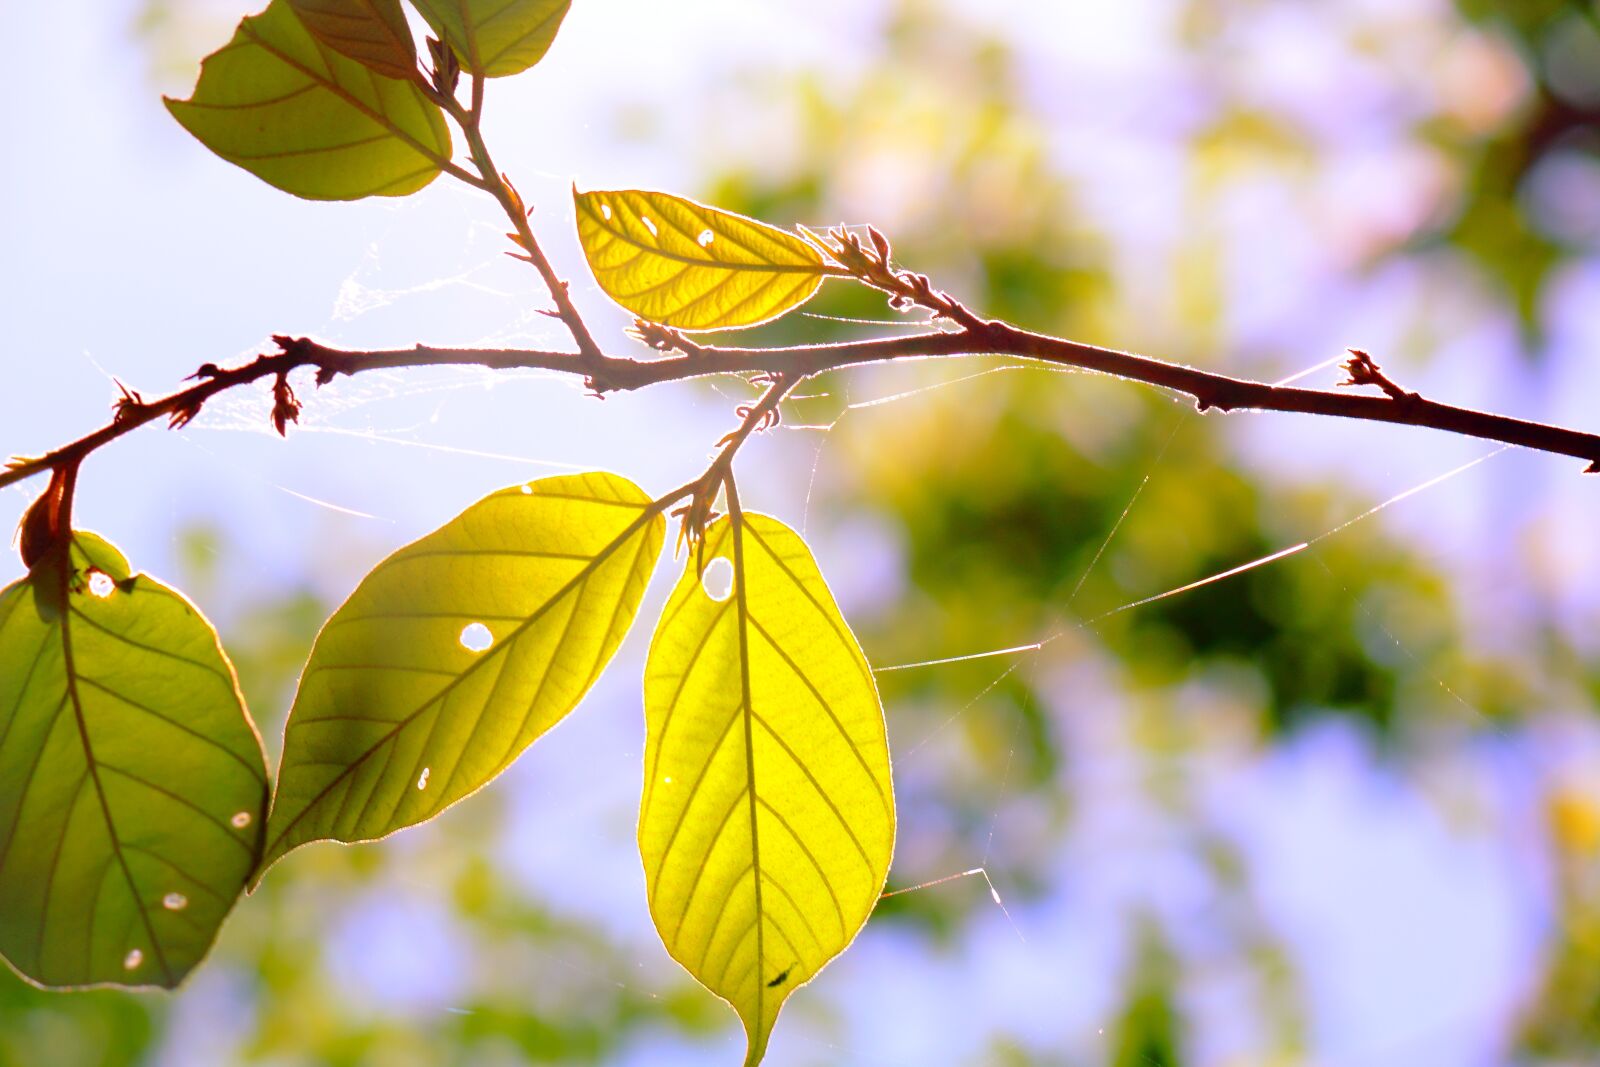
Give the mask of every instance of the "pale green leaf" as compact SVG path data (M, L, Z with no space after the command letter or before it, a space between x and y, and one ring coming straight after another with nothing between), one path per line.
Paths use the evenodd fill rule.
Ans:
M646 320L690 331L746 327L770 320L808 301L831 270L816 247L795 235L756 220L668 194L636 190L579 192L574 192L579 238L600 287L625 309Z
M576 706L611 657L629 627L660 550L666 522L639 487L615 475L597 473L549 478L494 493L438 530L393 554L370 573L322 629L309 659L286 728L284 751L261 870L295 847L314 840L366 841L425 820L484 785Z
M759 1062L784 999L850 943L875 905L884 885L893 849L895 818L883 714L871 671L800 536L772 518L747 513L740 524L724 518L706 532L705 559L732 561L732 593L720 602L708 594L692 560L666 607L650 648L645 683L647 738L639 837L653 919L669 952L701 982L736 1008L747 1030L749 1065Z
M0 952L25 977L46 986L116 985L174 987L203 958L255 865L266 807L267 777L259 738L242 704L231 668L210 625L183 596L144 575L133 576L120 552L95 535L77 532L70 545L70 564L54 551L0 595Z
M547 52L570 6L570 0L410 0L438 36L452 47L465 70L489 77L498 77L516 74L538 63Z
M281 189L308 199L349 200L374 195L404 196L427 185L451 159L450 137L441 112L414 83L386 77L316 40L285 0L274 0L262 14L243 19L230 43L205 59L195 90L189 101L167 99L166 104L178 121L212 151Z
M396 79L411 79L418 73L415 44L399 0L289 0L290 5L305 26L321 43L379 73Z

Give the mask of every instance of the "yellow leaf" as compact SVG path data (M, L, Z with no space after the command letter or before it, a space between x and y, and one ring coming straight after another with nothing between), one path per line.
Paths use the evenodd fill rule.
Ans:
M814 294L825 276L836 273L816 247L796 235L755 220L668 194L635 190L578 192L574 190L579 237L595 277L606 294L642 319L689 331L746 327L769 321L802 304Z
M869 668L802 539L770 516L747 514L713 524L706 534L707 581L715 581L719 559L732 562L733 589L721 602L710 595L691 561L665 609L650 649L645 681L647 739L639 837L653 919L669 952L701 983L734 1006L746 1026L749 1066L760 1062L776 1016L787 997L851 942L879 899L891 859L896 824L882 706Z
M494 493L433 533L393 554L370 573L319 633L286 726L283 758L260 870L298 846L314 840L367 841L423 821L483 786L575 707L608 662L631 623L663 542L665 521L641 489L616 475L598 473L548 478Z

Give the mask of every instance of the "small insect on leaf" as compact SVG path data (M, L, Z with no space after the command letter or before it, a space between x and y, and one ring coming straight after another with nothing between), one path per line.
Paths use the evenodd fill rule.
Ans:
M832 270L819 249L802 238L762 222L664 193L633 190L575 192L579 237L592 270L603 291L624 308L650 322L692 331L746 327L769 321L809 300Z

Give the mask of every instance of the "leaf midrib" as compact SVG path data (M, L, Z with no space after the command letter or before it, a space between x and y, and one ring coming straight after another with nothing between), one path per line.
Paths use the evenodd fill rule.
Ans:
M749 612L743 541L743 513L734 497L730 502L730 517L733 539L735 592L736 596L747 777L747 790L751 840L756 933L755 961L758 979L763 972L765 913L762 892L762 868L760 859L757 793L753 744L754 729L749 648ZM763 1043L765 990L758 981L755 996L755 1021L750 1038L751 1049Z
M322 76L270 43L258 33L252 21L246 20L240 23L240 32L250 38L251 43L319 84L409 145L420 154L442 167L449 163L449 159L439 154L399 127L386 113L376 112L343 86L337 79L336 67L330 60L328 76ZM312 37L313 46L321 53L324 47ZM381 96L381 86L376 84Z
M737 263L706 258L697 258L644 243L621 229L607 222L589 202L594 194L580 194L580 202L585 212L601 231L625 244L657 257L704 269L769 273L814 274L820 275L836 273L824 262L819 261L814 264ZM674 226L681 233L681 227Z
M354 759L323 787L264 848L262 867L255 874L256 884L268 866L278 858L277 850L292 831L342 781L428 709L444 698L477 670L516 643L526 631L543 617L549 609L593 573L630 538L644 528L658 515L662 505L657 501L643 508L640 514L615 538L600 549L589 563L557 590L505 638L471 663L442 688L396 722L394 726Z
M58 569L59 594L60 599L58 612L68 699L73 709L89 777L93 783L113 852L141 923L149 939L151 950L169 987L173 984L174 977L164 949L157 937L126 858L100 774L89 733L83 705L78 689L70 621L73 613L68 611L72 570L70 558L63 558ZM63 844L70 827L70 809L62 830ZM42 941L45 924L41 921L40 967L43 966ZM99 903L96 899L91 915L97 914ZM88 950L93 951L92 941Z

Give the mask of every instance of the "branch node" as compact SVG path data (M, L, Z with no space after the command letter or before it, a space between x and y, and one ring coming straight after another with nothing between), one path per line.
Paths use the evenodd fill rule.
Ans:
M704 347L689 339L679 330L637 317L627 332L630 337L657 351L666 352L679 352L690 358L703 358L707 355Z
M1368 353L1363 350L1351 348L1347 350L1350 357L1341 365L1347 374L1346 380L1339 382L1338 386L1376 386L1394 401L1404 403L1418 403L1422 398L1418 393L1402 389L1384 374Z
M121 425L139 417L143 412L146 405L139 393L129 389L119 380L113 380L121 395L113 404L114 413L113 418L113 425Z

